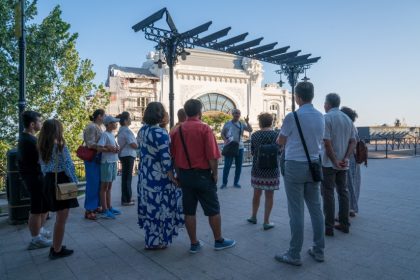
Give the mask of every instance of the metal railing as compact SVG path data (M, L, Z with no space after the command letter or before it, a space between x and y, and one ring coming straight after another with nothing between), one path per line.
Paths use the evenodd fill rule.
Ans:
M420 137L407 136L403 137L394 137L379 137L363 139L367 144L370 159L375 158L384 158L407 157L420 155ZM243 166L247 166L252 165L252 158L250 141L246 141L244 144L244 151ZM85 174L84 163L80 160L74 161L76 173L80 181L85 181ZM6 189L6 173L0 173L0 194L4 193ZM137 175L139 160L136 158L133 171ZM221 157L219 161L219 167L222 167L224 163L224 157ZM118 175L121 175L121 163L118 161ZM218 144L220 152L224 144Z
M391 137L377 137L373 138L363 139L367 144L369 154L369 158L387 158L404 157L415 156L419 155L420 149L419 145L420 143L420 137L409 136L399 137L389 136Z

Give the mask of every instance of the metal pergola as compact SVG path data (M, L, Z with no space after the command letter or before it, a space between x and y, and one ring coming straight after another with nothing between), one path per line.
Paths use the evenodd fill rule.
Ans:
M179 56L184 60L189 53L184 49L197 47L201 47L274 64L281 67L275 73L285 74L292 89L292 108L293 112L295 108L294 95L294 89L298 79L299 75L306 71L314 63L316 63L321 57L310 58L311 54L299 55L301 50L287 52L291 47L287 46L275 49L277 42L261 45L262 37L252 40L244 42L249 33L244 33L230 38L226 38L232 27L228 27L202 37L201 34L207 31L212 23L212 21L207 22L194 28L184 32L179 32L167 8L163 8L133 26L131 27L135 32L144 31L146 39L157 43L156 49L162 52L165 58L169 68L169 104L170 128L174 126L174 99L173 76L173 70ZM164 29L154 26L156 22L162 19L165 14L168 29ZM160 68L163 63L159 58L158 65ZM279 86L283 86L280 78Z

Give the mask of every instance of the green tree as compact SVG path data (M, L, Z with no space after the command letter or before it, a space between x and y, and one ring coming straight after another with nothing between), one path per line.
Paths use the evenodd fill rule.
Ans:
M208 124L213 130L215 134L218 139L221 139L220 134L222 128L225 122L229 121L232 117L230 115L222 112L206 112L202 117L202 121Z
M26 1L27 58L26 63L27 77L26 81L27 93L26 98L27 104L26 109L40 112L44 119L51 118L57 118L62 121L65 132L65 138L70 148L73 152L80 143L82 129L88 122L88 116L91 111L99 107L105 107L109 99L108 94L102 86L96 87L92 82L96 74L92 70L92 62L88 59L81 59L76 49L76 41L79 34L70 32L70 25L62 20L60 7L56 6L40 24L31 22L37 13L36 6L36 1ZM17 106L18 94L18 70L19 54L18 41L15 35L15 15L14 8L17 0L0 0L0 124L0 152L4 155L4 150L16 144L18 127L18 110ZM4 159L0 164L4 168ZM92 92L99 93L92 97Z

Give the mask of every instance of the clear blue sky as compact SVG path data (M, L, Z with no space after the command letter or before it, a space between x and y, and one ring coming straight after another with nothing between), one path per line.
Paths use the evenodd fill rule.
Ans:
M323 58L307 72L315 86L316 94L314 105L323 112L323 99L328 92L338 92L342 98L342 105L354 108L359 113L358 125L392 124L396 118L403 120L409 125L420 125L420 68L420 1L414 0L393 1L389 0L316 1L306 0L297 1L269 0L252 1L248 0L221 0L202 1L196 0L158 1L122 0L116 1L94 0L39 0L37 22L46 16L59 3L63 12L63 19L71 24L72 31L79 34L77 48L82 58L90 58L94 64L94 70L97 74L95 82L105 82L108 65L115 63L124 66L141 66L146 54L155 47L153 42L147 41L142 33L134 33L131 26L163 7L167 7L181 32L211 20L213 24L208 31L213 32L228 26L232 27L230 35L234 35L249 32L248 40L264 36L262 43L278 42L278 47L290 45L290 50L299 50ZM265 63L265 82L277 82L280 78L273 72L278 68Z

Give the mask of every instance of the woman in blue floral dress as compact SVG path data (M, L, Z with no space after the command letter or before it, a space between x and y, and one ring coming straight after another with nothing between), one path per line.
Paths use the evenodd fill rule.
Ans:
M170 139L167 131L159 126L163 119L165 110L162 104L158 102L150 102L146 108L143 119L144 123L138 134L138 139L140 151L139 177L138 184L138 221L140 228L143 228L145 232L145 249L165 249L172 241L173 237L178 235L178 229L184 225L184 221L182 215L182 192L176 185L177 183L173 174L173 169L169 147Z

